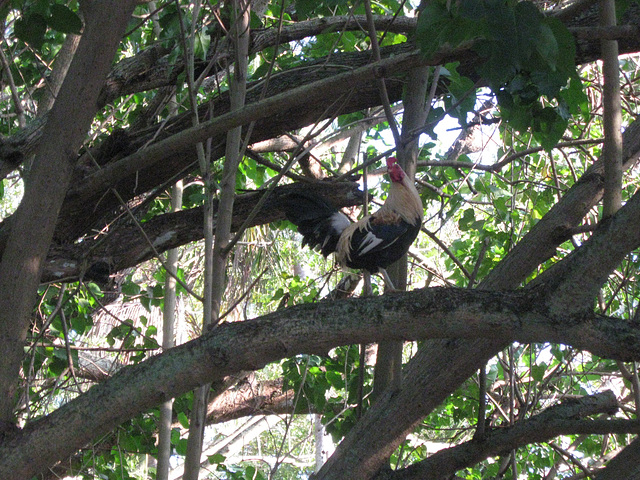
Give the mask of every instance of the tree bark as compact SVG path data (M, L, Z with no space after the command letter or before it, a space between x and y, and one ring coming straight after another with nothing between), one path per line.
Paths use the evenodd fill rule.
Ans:
M429 87L430 67L418 67L409 72L407 85L403 101L404 109L400 142L397 146L398 162L412 181L415 177L418 153L418 142L417 138L411 141L413 131L422 127L425 123L431 99L426 100ZM402 368L403 342L395 342L385 342L378 345L378 352L374 378L373 397L377 397L389 388L396 390L402 386ZM405 290L407 286L407 264L408 258L405 254L400 260L389 267L389 274L397 289ZM437 83L437 77L432 80Z
M157 473L156 480L168 480L171 454L171 431L173 398L160 404L160 415L158 423L158 444ZM167 274L165 282L165 290L163 314L163 329L162 346L164 351L174 347L174 335L176 320L176 306L177 300L175 276ZM180 180L172 189L171 208L174 212L179 211L182 207L183 184ZM177 274L178 258L178 249L174 248L168 251L166 266L175 275Z
M209 268L205 270L206 284L210 284L210 290L205 297L203 332L215 327L219 320L221 305L226 285L227 245L230 241L236 185L236 175L242 156L242 126L240 125L226 132L225 157L216 218L215 241L212 251L208 250L204 253L211 258ZM250 4L244 0L235 0L231 6L234 13L233 26L231 30L233 37L232 41L236 57L234 73L229 79L230 91L230 113L236 112L245 106L248 57ZM206 422L207 396L211 385L206 384L195 390L192 410L183 478L187 480L197 480L200 472L200 458L202 454L204 429ZM210 169L209 165L201 162L201 166ZM209 187L208 195L214 194ZM197 110L197 105L192 106Z
M621 130L622 122L622 112L620 94L618 44L617 40L611 40L601 39L603 80L602 90L603 98L603 118L604 136L603 155L605 159L605 183L603 203L603 219L613 215L620 207L622 203L622 134ZM616 6L614 0L600 0L600 24L604 27L611 27L616 25Z
M595 480L617 480L621 479L630 480L640 480L640 464L638 461L640 454L640 438L636 438L632 443L625 448L609 462L606 468L595 477Z
M204 235L203 224L203 206L160 215L139 226L132 223L129 218L112 226L106 236L95 239L87 239L81 243L56 245L52 246L47 257L41 281L50 282L63 280L72 281L83 278L105 283L109 274L137 265L154 257L156 252L161 253L173 248L202 239ZM337 207L349 207L362 204L362 194L356 182L304 182L276 187L248 226L260 225L284 219L284 214L278 202L293 191L310 191L322 196ZM265 192L255 191L236 196L234 203L234 213L231 227L234 232L243 224ZM217 210L217 201L213 200L213 215ZM140 228L144 231L146 236L141 235Z

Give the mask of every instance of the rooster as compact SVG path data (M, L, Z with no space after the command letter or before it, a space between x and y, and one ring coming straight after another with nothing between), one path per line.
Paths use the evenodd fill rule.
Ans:
M416 237L421 227L423 216L423 209L420 197L413 183L398 164L396 158L390 156L387 160L388 173L391 180L391 184L385 204L376 212L363 218L359 222L352 223L349 218L323 199L315 195L300 193L289 195L282 206L288 220L295 224L303 237L303 244L319 250L325 257L334 252L337 263L347 267L366 270L371 273L382 272L386 282L390 283L385 268L399 259L406 253Z

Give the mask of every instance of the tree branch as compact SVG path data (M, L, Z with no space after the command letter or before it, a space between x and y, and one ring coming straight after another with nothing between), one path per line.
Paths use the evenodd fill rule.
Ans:
M205 382L216 381L241 370L256 370L273 361L301 353L321 353L339 345L377 342L381 340L411 340L428 338L485 337L502 342L517 340L524 343L554 341L589 349L597 354L627 360L640 359L640 328L625 321L585 314L581 319L565 317L563 308L553 312L542 302L540 292L498 292L436 288L398 294L301 305L248 321L222 325L201 337L134 366L124 368L111 378L47 416L28 424L22 432L5 439L0 446L0 478L29 478L56 461L69 456L93 438L106 433L122 422L173 396L182 394ZM439 378L425 385L420 377L412 377L422 389L418 398L403 404L407 409L421 402L426 388L442 388L441 395L446 395L456 378L446 369L439 369ZM469 375L477 369L478 357L466 355L469 341L445 340L446 344L467 360ZM415 390L404 388L393 398L402 398ZM393 417L395 425L404 425L397 417ZM386 403L388 395L381 396L381 405ZM425 355L422 349L415 358ZM39 452L35 460L31 452Z
M482 439L468 441L456 446L439 451L426 459L400 471L375 477L379 480L410 480L414 479L433 480L445 480L462 468L470 467L487 458L534 443L546 442L555 436L573 434L578 430L585 430L591 427L599 433L608 426L609 421L580 421L585 417L601 413L613 414L618 408L617 398L610 390L602 393L564 401L512 426L496 429L486 434ZM625 425L629 433L640 432L640 422L626 420ZM611 426L617 426L612 422Z
M59 210L65 196L77 158L76 153L82 143L96 111L96 98L109 69L127 22L135 5L135 1L115 2L101 2L100 13L97 6L90 7L87 13L85 30L59 93L58 100L51 112L25 190L25 195L15 215L0 265L0 284L3 294L0 298L0 405L0 421L8 422L12 420L19 365L24 352L23 347L45 258L51 243ZM29 239L29 248L24 248L25 239Z
M640 438L636 438L632 443L625 448L608 463L607 467L596 476L594 480L617 480L621 479L636 480L640 479L640 463L638 463L638 457L640 454Z
M168 250L203 238L203 208L199 207L157 216L138 226L128 221L110 228L106 235L74 244L54 245L49 252L41 279L42 282L65 281L72 281L82 277L106 283L109 274L134 266L155 256L155 252L162 253ZM255 217L249 226L254 226L268 223L285 218L278 206L280 199L294 191L300 190L311 191L322 196L338 207L347 207L362 204L362 194L357 183L350 182L315 182L311 183L300 183L277 187ZM256 191L237 196L234 202L233 231L241 226L264 192ZM140 233L139 228L143 228L153 247L147 241ZM217 202L214 202L214 215L216 208Z

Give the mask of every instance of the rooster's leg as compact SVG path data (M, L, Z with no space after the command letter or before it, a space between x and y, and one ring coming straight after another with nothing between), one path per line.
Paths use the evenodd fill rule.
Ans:
M379 270L383 277L387 292L388 291L393 292L397 291L387 271L383 268L379 268Z

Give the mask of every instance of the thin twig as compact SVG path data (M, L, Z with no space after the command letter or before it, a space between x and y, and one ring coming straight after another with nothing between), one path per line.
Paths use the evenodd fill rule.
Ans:
M486 167L487 171L493 171L495 172L501 170L506 165L517 159L530 154L540 152L546 148L540 146L525 149L506 156L501 160L494 164ZM566 147L584 145L594 145L603 143L604 139L580 139L576 140L568 141L556 144L553 148L556 149L560 149Z
M379 87L382 105L395 141L396 146L401 144L401 138L400 133L391 109L389 98L384 78L382 77L377 80ZM370 0L364 0L364 4L371 44L374 61L379 62L381 58L373 16L371 10L371 4Z
M461 262L457 258L445 244L433 233L424 227L422 227L421 231L431 238L452 260L458 267L467 278L470 279L472 278L471 275Z
M475 283L480 266L485 257L488 248L490 244L490 238L486 237L483 241L479 254L472 273L469 279L468 288L472 288Z
M143 236L148 245L165 271L177 281L185 290L188 293L201 302L205 301L202 297L198 295L181 279L168 268L167 267L160 254L155 247L153 243L146 233L139 221L135 217L129 207L116 190L112 188L112 191L126 211Z
M267 266L254 280L245 291L224 313L220 315L218 321L220 322L236 308L243 300L245 298L252 292L255 286L262 277L269 269Z
M23 108L22 109L21 99L14 81L10 68L8 61L2 48L0 48L0 60L2 64L3 69L10 88L11 95L15 108L19 126L21 128L26 128L26 121Z

